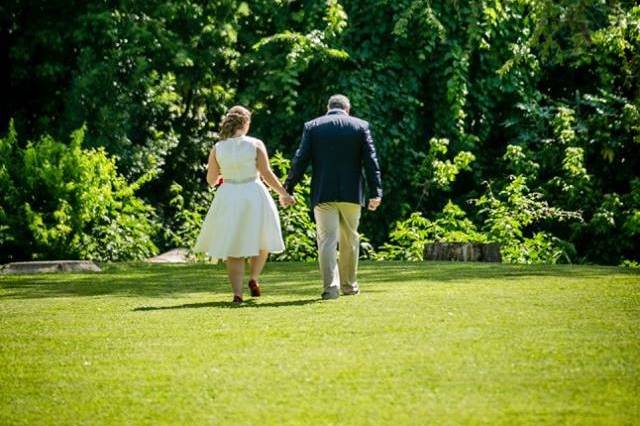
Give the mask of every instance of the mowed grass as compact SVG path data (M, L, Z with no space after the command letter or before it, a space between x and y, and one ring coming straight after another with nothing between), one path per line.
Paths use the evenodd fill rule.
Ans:
M321 280L314 264L270 264L263 275L263 296L240 307L230 306L231 295L222 265L152 265L130 264L106 266L103 273L17 276L0 276L0 425L25 424L372 424L637 424L640 420L640 274L619 268L572 266L529 266L447 263L363 263L360 271L361 295L321 302Z

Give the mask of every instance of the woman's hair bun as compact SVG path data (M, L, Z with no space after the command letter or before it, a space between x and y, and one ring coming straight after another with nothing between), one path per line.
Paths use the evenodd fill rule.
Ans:
M221 140L227 139L233 136L237 131L239 129L245 126L251 119L251 114L249 110L244 107L238 105L229 109L225 116L224 116L220 125L220 130L219 135Z

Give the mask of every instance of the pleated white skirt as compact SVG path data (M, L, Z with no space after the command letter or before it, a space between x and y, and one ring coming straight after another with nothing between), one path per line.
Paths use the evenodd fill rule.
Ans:
M204 221L201 230L194 247L194 252L202 252L211 257L214 262L225 260L229 257L248 257L257 256L261 250L277 253L284 251L284 243L282 237L278 211L274 202L263 183L257 180L244 183L223 183L217 192Z

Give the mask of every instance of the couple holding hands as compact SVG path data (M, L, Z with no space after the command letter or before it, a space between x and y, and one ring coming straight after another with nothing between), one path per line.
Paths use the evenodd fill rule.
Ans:
M358 227L362 207L365 203L363 175L364 169L369 195L366 204L369 210L376 210L382 199L381 175L373 139L367 122L349 115L351 102L344 95L334 95L328 101L327 114L305 123L300 145L295 154L289 174L283 186L271 170L267 151L262 141L247 135L250 126L251 114L245 107L233 106L221 122L220 139L212 149L208 159L207 182L213 187L221 176L224 182L219 188L203 223L193 251L205 253L216 261L220 259L225 261L234 296L233 303L242 304L245 259L250 257L250 277L248 285L252 297L260 296L259 276L271 251L277 253L285 250L281 232L278 210L262 181L278 193L281 207L286 207L294 203L293 190L304 174L308 166L312 166L311 199L316 225L319 263L324 286L323 299L336 299L341 295L356 295L360 292L356 277L359 253L359 240Z

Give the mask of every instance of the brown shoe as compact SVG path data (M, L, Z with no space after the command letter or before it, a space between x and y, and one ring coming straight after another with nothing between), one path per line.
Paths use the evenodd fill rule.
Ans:
M231 303L239 305L243 303L243 301L242 297L235 295L234 294L233 302Z
M251 279L252 280L249 280L248 284L250 291L252 297L260 297L261 294L260 287L259 283L255 280Z

